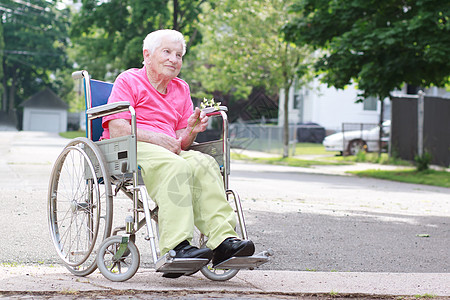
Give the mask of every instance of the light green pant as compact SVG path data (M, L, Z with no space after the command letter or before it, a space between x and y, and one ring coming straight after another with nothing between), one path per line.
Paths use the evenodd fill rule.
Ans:
M182 151L178 156L162 147L144 142L138 142L137 153L138 163L142 171L142 175L150 197L158 204L159 245L162 256L184 240L192 241L194 225L208 238L207 247L214 250L226 237L237 237L235 230L236 222L235 213L227 201L223 184L223 180L217 163L211 156L195 151Z

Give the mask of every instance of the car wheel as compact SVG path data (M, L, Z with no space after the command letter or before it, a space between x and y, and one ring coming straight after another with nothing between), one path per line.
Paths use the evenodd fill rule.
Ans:
M365 141L361 140L351 140L349 144L347 149L347 153L350 155L356 155L358 152L362 151L366 152L367 150L367 145Z

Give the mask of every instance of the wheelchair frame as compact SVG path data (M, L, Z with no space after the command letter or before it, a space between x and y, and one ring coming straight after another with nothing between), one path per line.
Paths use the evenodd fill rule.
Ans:
M123 281L132 277L139 267L140 255L135 243L135 235L142 227L147 226L147 237L156 271L161 272L192 274L199 270L209 279L223 281L234 277L239 269L256 267L268 261L273 252L269 250L249 257L234 257L213 268L207 265L208 259L197 259L175 258L175 251L171 251L159 258L157 246L157 206L150 208L150 198L140 176L137 163L137 127L135 110L127 101L100 105L93 104L92 84L106 85L106 100L109 95L111 84L91 79L87 71L83 70L72 73L74 80L83 80L86 105L86 124L87 138L77 138L70 141L58 157L53 168L49 184L48 201L48 222L53 243L59 256L68 270L78 276L86 276L93 272L97 267L105 277L113 281ZM193 145L192 149L212 155L219 162L228 201L233 197L235 210L239 223L238 232L244 240L248 238L241 202L238 194L228 188L229 183L230 165L227 108L222 107L206 115L222 117L223 131L221 140ZM93 131L93 122L105 116L129 110L131 114L131 135L94 142ZM113 184L115 188L115 195L120 190L133 201L132 216L126 216L125 225L112 229L113 209ZM200 232L194 238L197 246L202 247L206 244L205 237ZM125 232L120 236L116 235L120 232Z

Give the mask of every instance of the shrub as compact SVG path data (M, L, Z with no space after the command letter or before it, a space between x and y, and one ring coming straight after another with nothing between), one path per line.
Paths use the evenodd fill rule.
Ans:
M421 156L417 155L416 155L414 159L416 163L417 172L418 171L424 171L429 169L429 166L432 159L432 157L430 153L426 151Z

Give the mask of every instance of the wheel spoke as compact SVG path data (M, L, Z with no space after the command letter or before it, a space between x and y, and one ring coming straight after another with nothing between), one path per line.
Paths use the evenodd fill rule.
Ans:
M104 241L99 250L98 257L97 255L99 269L104 276L110 280L115 281L125 281L133 276L139 267L139 253L136 246L132 240L129 240L128 245L128 249L129 253L125 257L121 257L117 260L113 257L119 251L122 240L122 236L113 236Z
M97 250L102 240L109 236L111 231L112 215L112 197L110 180L104 162L96 159L102 155L97 146L92 142L84 138L76 138L69 143L58 158L52 172L52 179L49 194L49 223L53 241L58 254L72 273L82 275L86 275L92 272L96 268L95 259ZM92 180L96 178L94 166L100 166L97 175L104 177L105 187Z

